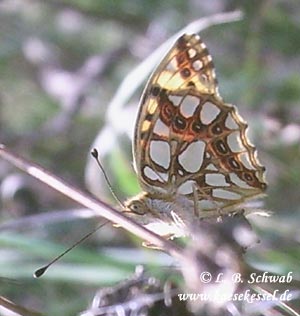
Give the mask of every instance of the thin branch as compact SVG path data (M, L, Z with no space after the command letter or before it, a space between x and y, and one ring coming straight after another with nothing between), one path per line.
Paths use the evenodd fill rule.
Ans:
M5 147L6 146L0 144L0 157L1 157L15 166L61 193L66 196L84 206L97 212L101 216L114 223L122 227L128 231L148 242L166 251L179 259L184 260L184 257L182 253L182 249L175 244L157 235L116 210L106 203L91 196L66 182L45 169L39 165L23 158Z
M19 315L28 316L42 316L42 314L25 308L10 301L4 297L2 296L0 296L0 306L2 306L8 310L16 313Z

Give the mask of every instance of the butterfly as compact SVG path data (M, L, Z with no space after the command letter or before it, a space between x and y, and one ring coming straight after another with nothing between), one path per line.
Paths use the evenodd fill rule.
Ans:
M138 179L143 192L125 202L126 211L139 217L139 221L145 224L149 222L149 218L155 218L165 222L192 223L197 218L204 218L210 214L217 215L229 214L244 209L246 201L262 196L267 186L265 180L265 167L258 161L255 148L250 142L246 134L247 124L239 115L235 106L225 103L219 93L213 62L207 48L198 35L183 34L176 42L163 59L151 76L146 86L141 99L134 134L133 148L134 164Z

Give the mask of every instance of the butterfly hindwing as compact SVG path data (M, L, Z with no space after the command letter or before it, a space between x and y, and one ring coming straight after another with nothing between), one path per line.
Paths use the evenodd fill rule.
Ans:
M179 194L184 195L190 199L213 201L222 207L227 204L238 203L247 198L257 195L265 189L264 174L264 169L258 162L255 149L249 141L246 135L247 125L238 114L235 107L224 103L219 94L212 59L206 47L197 35L182 35L174 45L151 76L143 94L141 102L135 130L134 149L135 165L139 180L144 190L153 194L157 193L168 196Z

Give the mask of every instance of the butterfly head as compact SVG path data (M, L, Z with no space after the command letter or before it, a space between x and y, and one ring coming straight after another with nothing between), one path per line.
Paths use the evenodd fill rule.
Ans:
M140 215L145 215L149 210L146 201L137 197L136 197L129 200L125 203L126 211L132 212L133 214Z
M151 207L151 202L145 193L142 193L128 200L124 203L125 208L123 212L128 216L139 222L139 223L144 225L150 222L152 217L153 211Z
M124 204L125 208L124 211L126 215L155 233L168 239L175 237L182 237L187 235L184 228L185 226L178 215L173 212L175 204L170 201L165 201L160 195L152 196L146 192L142 192L142 193L128 200ZM178 221L175 221L174 215L181 220L178 226Z

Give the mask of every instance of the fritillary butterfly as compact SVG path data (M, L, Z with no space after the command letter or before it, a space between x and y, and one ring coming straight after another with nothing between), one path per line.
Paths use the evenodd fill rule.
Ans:
M228 214L244 208L246 201L261 196L267 187L264 178L265 169L258 161L255 148L250 142L246 134L247 125L240 116L233 105L224 103L219 94L212 57L198 35L185 35L179 38L153 73L143 93L136 122L133 149L136 173L143 192L137 196L129 200L125 204L127 211L140 215L141 222L147 223L149 216L167 221L176 219L182 222L194 222L195 216L206 217L202 214Z

